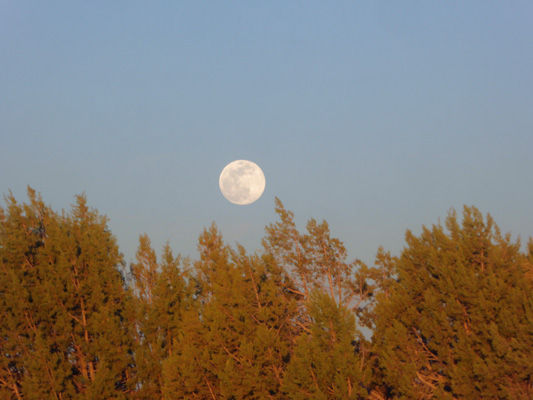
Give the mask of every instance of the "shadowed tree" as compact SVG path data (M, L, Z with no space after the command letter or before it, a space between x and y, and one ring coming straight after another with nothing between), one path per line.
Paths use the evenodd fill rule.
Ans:
M527 271L531 271L531 260L519 252L520 244L511 242L510 235L503 236L489 215L485 221L480 212L472 207L464 207L462 225L458 222L455 212L451 212L446 220L447 233L441 225L425 228L419 238L408 231L406 235L407 246L399 258L382 258L380 271L389 271L390 278L383 280L384 289L378 294L373 316L375 327L373 339L378 368L384 384L379 392L392 398L489 399L525 399L533 397L533 301L531 280L527 278Z

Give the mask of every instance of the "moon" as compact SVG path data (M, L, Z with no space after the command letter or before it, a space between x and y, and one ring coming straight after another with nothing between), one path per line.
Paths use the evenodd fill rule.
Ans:
M265 188L265 177L260 167L256 164L250 161L244 160L236 160L225 166L220 175L219 180L219 186L222 193L226 199L232 203L240 205L247 205L252 203L259 199L263 193Z

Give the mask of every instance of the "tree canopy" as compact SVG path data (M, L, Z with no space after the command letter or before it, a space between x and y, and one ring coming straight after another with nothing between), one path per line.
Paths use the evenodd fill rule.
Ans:
M395 256L380 248L371 268L358 260L349 261L341 240L332 237L327 222L309 220L304 233L297 230L294 215L276 198L275 208L280 220L267 226L262 251L249 254L242 246L229 247L214 223L199 235L197 260L184 259L165 244L159 258L147 235L141 235L135 261L127 266L107 225L107 219L88 206L86 196L78 196L70 211L56 212L30 187L27 202L21 204L9 193L0 212L0 399L181 399L532 399L533 395L533 243L530 239L526 251L508 234L502 234L490 215L483 216L475 207L464 207L461 218L451 209L443 226L424 227L419 237L407 230L404 250Z

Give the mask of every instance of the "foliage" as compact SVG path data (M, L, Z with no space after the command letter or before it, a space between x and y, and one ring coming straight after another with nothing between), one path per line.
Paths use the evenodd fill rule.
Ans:
M291 285L286 288L299 296L300 306L303 310L308 304L310 293L316 290L324 291L338 304L356 310L362 306L371 294L370 289L366 282L365 275L359 272L367 270L365 265L358 260L351 263L346 263L347 253L345 247L339 239L331 237L328 223L324 220L319 224L313 219L309 220L306 227L307 233L303 234L297 230L293 212L285 209L281 201L276 198L276 211L280 218L279 222L266 227L267 236L263 240L263 245L266 253L271 255L286 272ZM307 311L303 311L301 316L303 328L306 322Z
M524 270L531 270L531 260L520 253L520 242L512 243L509 235L502 235L490 216L484 220L480 212L472 207L464 207L462 225L457 220L456 213L452 211L446 221L447 232L439 225L424 229L419 238L408 231L406 235L407 246L399 258L389 259L383 258L379 270L394 271L378 297L374 312L374 350L383 381L392 398L489 399L523 399L532 397L533 351L533 303L531 280L524 279Z
M360 334L356 341L356 329L354 315L349 312L346 307L337 305L333 299L326 293L316 290L311 293L310 310L311 324L308 331L304 333L298 338L293 355L288 366L284 384L284 389L288 398L297 400L312 399L365 399L368 394L365 386L369 384L369 370L365 359L368 355L363 351L356 351L365 347L365 340Z
M181 257L174 257L169 245L165 245L161 262L158 261L154 250L147 235L141 235L136 258L137 262L131 265L131 269L133 280L133 288L136 295L132 300L135 311L134 317L135 331L135 360L138 389L135 394L135 398L148 399L161 398L163 389L163 376L162 365L172 354L172 343L179 338L182 333L182 322L184 314L194 301L190 286L187 281L187 263L181 268Z
M461 222L452 210L444 226L424 227L419 238L407 231L405 248L398 258L380 248L372 269L358 260L349 263L342 241L332 237L327 223L309 220L304 234L297 229L293 214L276 198L278 221L267 226L262 252L250 254L241 246L229 247L214 224L199 235L199 259L191 262L174 255L168 243L158 258L147 235L141 235L136 258L125 277L124 263L114 237L108 232L107 219L88 207L85 196L78 196L70 212L56 213L29 187L27 204L19 204L10 193L6 198L6 209L0 208L0 399L94 399L117 398L148 399L431 399L533 399L533 240L529 241L526 253L501 232L488 215L485 219L475 207L465 207ZM373 335L363 335L363 327Z
M189 313L184 320L184 334L181 340L175 342L174 354L165 364L166 398L245 398L250 399L279 398L285 360L289 353L294 334L291 317L294 313L295 305L290 293L285 293L280 283L283 279L283 273L269 257L248 256L241 246L237 252L227 248L215 225L205 231L200 238L201 259L195 264L197 284L199 288L197 308Z
M84 196L79 196L70 213L60 215L53 212L32 189L28 189L29 204L19 205L12 196L7 197L8 208L1 214L0 249L0 313L0 385L2 398L86 398L123 397L133 389L130 378L132 362L132 344L129 340L127 325L124 320L126 310L125 305L128 294L117 268L123 262L115 240L106 228L106 219L88 208Z

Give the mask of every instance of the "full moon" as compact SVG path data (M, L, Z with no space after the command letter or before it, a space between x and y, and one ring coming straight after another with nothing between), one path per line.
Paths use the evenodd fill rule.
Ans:
M225 166L220 175L219 182L219 186L222 193L227 200L235 204L242 205L251 204L261 197L265 188L265 177L260 167L251 161L243 160L236 160Z

